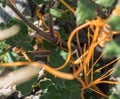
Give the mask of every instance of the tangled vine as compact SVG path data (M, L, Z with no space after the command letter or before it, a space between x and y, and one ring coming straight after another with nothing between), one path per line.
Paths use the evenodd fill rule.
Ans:
M99 56L97 60L94 61L94 52L96 47L98 46L105 47L105 44L113 39L113 35L119 34L118 32L114 31L112 31L110 27L105 20L99 17L98 17L95 19L90 21L88 20L83 24L76 27L70 34L66 45L63 40L62 41L58 31L54 31L53 34L54 34L53 38L51 37L45 36L49 34L47 33L45 33L34 26L26 19L19 13L18 12L14 5L16 3L12 3L10 2L15 0L12 0L7 3L8 7L9 5L23 21L27 22L28 25L42 36L43 38L48 40L54 43L55 45L60 47L61 48L65 49L67 48L68 54L68 56L65 62L62 66L60 66L57 68L52 68L51 66L44 64L40 62L32 62L28 56L26 55L25 51L21 49L17 49L15 50L19 50L23 55L28 61L26 62L22 62L4 63L0 63L0 66L20 66L27 65L31 64L31 65L43 68L49 73L57 77L68 80L72 80L77 79L80 83L82 87L81 90L81 95L82 99L86 99L84 97L84 91L87 89L89 89L99 94L104 97L109 97L103 93L97 86L97 85L101 83L114 84L118 84L119 82L105 80L105 78L106 78L112 74L113 68L111 68L98 78L96 80L94 77L95 74L103 69L108 67L112 64L115 63L120 60L119 58L117 58L111 62L99 68L95 69L95 67L97 63L101 58L103 56L104 52ZM78 35L80 30L85 29L83 28L87 28L87 34L86 32L88 39L88 47L87 49L85 43L84 45L84 49L81 48L79 39ZM43 26L49 31L50 31L50 28L44 20L44 15L40 14L39 10L37 8L36 13L42 22ZM68 63L72 64L73 73L66 73L59 71L62 69L66 67ZM63 0L60 0L61 3L70 11L74 14L75 14L75 10ZM73 49L78 48L78 50L81 55L76 59L76 57L74 60ZM75 37L76 34L77 45L79 46L75 47L71 46L73 38ZM81 78L80 74L84 74L83 75Z

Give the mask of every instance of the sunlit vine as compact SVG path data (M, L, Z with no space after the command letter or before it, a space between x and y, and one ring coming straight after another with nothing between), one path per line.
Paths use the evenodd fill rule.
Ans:
M114 34L118 34L114 31L113 32L111 28L107 23L107 21L102 19L102 18L99 17L91 21L87 20L86 19L86 23L76 27L70 34L67 44L68 50L68 56L65 62L62 66L60 66L57 68L53 68L48 65L44 64L41 62L32 62L22 49L18 49L28 61L29 62L22 62L4 63L0 63L0 66L20 66L27 65L31 64L31 65L43 68L49 73L55 76L63 79L72 80L77 79L80 83L82 87L81 90L81 95L82 99L86 99L84 97L84 91L88 89L89 89L99 94L104 97L109 97L103 93L97 86L97 85L101 83L114 84L118 84L119 82L104 80L109 76L110 76L113 70L113 68L110 69L100 76L99 78L95 79L94 77L95 73L96 73L109 66L114 63L115 63L119 60L120 60L119 58L117 58L111 62L95 70L94 68L98 62L102 57L104 53L103 51L102 53L94 63L93 59L94 61L94 52L96 47L99 46L104 47L106 43L111 41L113 37ZM72 53L73 53L71 46L73 38L75 35L78 37L78 35L76 35L77 34L81 31L79 30L85 29L83 28L87 28L88 29L87 33L88 39L88 48L84 47L84 51L81 51L81 48L78 44L81 56L79 56L79 58L75 60L72 60L74 57ZM67 63L71 63L73 66L73 72L71 73L65 73L58 70L60 70L64 68L69 64ZM42 21L43 24L46 28L48 30L50 29L47 24L46 24L42 15L37 10L37 14ZM74 9L67 4L64 0L60 0L61 3L65 6L73 13L75 13ZM59 39L58 40L55 45L58 45L60 42L60 47L61 45L61 38L59 34L59 32L55 31L55 37ZM83 73L83 75L81 78L80 74ZM77 39L78 41L77 41L79 45L79 43L79 39ZM92 38L91 42L90 43L90 38ZM90 64L90 63L92 59L92 64ZM78 66L77 67L77 68L74 67ZM86 46L85 44L84 46Z

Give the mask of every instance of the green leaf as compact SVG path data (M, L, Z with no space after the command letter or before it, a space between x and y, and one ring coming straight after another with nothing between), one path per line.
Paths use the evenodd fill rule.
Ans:
M0 0L0 3L2 3L2 6L5 7L8 0Z
M55 9L51 8L50 10L50 14L54 17L58 18L61 17L61 14L59 10L57 9Z
M33 47L31 43L31 40L28 34L28 29L27 25L23 22L19 20L15 19L14 19L10 20L10 21L6 26L8 27L14 24L19 24L21 28L21 29L18 34L13 37L10 38L6 40L6 43L12 46L15 46L19 48L22 48L27 51L29 50L33 50Z
M61 39L66 40L67 40L69 36L67 35L63 29L60 29L59 31L61 38Z
M120 16L112 16L111 18L110 16L109 22L108 22L111 26L113 30L118 31L120 31Z
M53 77L52 75L50 76L49 74L49 79L50 79L52 80L47 83L44 82L41 86L43 88L42 86L44 86L45 90L47 87L47 92L42 95L43 96L39 98L42 99L57 99L55 98L60 99L80 99L79 85L77 81L76 80L68 81L70 80L65 80ZM45 89L44 83L45 83L46 87ZM48 81L47 79L46 81Z
M80 99L80 89L79 89L79 83L76 80L68 81L68 80L65 80L65 89L63 89L61 91L62 92L62 96L61 99L64 97L64 99ZM70 97L70 98L66 98L66 97ZM63 96L66 96L66 97ZM63 90L64 90L64 91ZM63 92L62 92L63 91Z
M21 84L16 87L17 90L22 91L20 92L24 95L27 95L29 92L30 94L30 92L32 88L32 84L36 81L37 77L33 77L33 78L26 82Z
M0 30L1 30L5 28L5 23L0 23Z
M14 52L13 52L11 48L7 49L8 44L5 43L5 41L0 41L0 62L3 61L9 63L7 62L12 62L17 61L18 57L18 55Z
M65 80L63 79L57 78L50 74L48 74L45 76L51 80L53 84L55 84L60 91L66 88L65 84Z
M116 93L112 93L114 94L110 95L109 99L120 99L120 98Z
M115 85L116 91L115 89L117 96L118 94L120 99L119 91L120 93L120 84L116 84L118 85ZM118 82L120 82L119 79ZM119 75L119 77L120 77L120 76ZM118 92L118 93L117 94L117 92Z
M88 88L85 92L85 96L84 94L85 98L86 99L99 99L101 97L99 95L89 89Z
M10 50L6 52L4 56L4 53L3 56L4 62L9 63L9 62L13 62L17 61L17 59L18 55L11 50Z
M55 0L32 0L38 5L44 3L47 5L48 3L52 1L57 1Z
M4 41L4 44L0 43L2 44L0 50L2 52L1 54L5 53L4 52L3 49L4 51L5 47L2 48L2 45L6 44L8 47L8 45L12 47L22 48L22 49L26 51L26 54L31 58L29 59L34 60L34 54L30 53L27 52L29 51L33 51L33 48L32 41L28 34L28 28L26 24L20 20L16 19L12 18L14 19L11 19L8 23L4 24L3 23L3 27L1 23L0 27L3 29L8 28L14 25L14 24L18 24L21 28L19 32L20 33L18 33L15 35L9 38ZM4 58L5 60L3 61L8 62L10 62L10 57L14 58L13 57L14 56L13 53L15 54L15 53L11 51L9 52L5 52L8 54L5 54ZM12 63L14 60L15 61L20 60L18 61L23 60L24 60L26 59L21 56L19 56L17 55L14 59L12 62L12 60L11 58ZM0 58L1 60L2 58L2 57ZM16 57L16 60L15 59Z
M120 77L120 72L119 74L120 68L120 63L118 62L114 68L112 75L115 77Z
M12 18L6 25L6 27L9 27L15 24L21 25L20 26L21 28L20 33L24 34L28 34L28 28L26 24L22 21L15 18Z
M111 7L115 1L116 0L95 0L95 3L101 6L106 7Z
M9 46L4 42L6 41L0 41L0 54L3 54L5 51L7 46Z
M87 21L89 19L90 20L94 18L95 16L95 5L89 0L80 0L80 2L78 2L78 6L76 10L76 17L77 23L78 25L84 23L86 19Z
M19 20L14 21L16 20L12 21L7 22L9 23L0 23L0 27L1 31L0 33L1 37L0 40L4 40L14 36L20 32L23 28L24 27L20 24L21 23L17 21Z
M55 46L50 42L45 40L44 40L43 39L42 47L49 50L53 50L57 47Z
M14 36L17 34L18 34L19 30L20 32L21 27L17 24L14 25L8 28L4 29L0 31L0 40L4 40Z
M66 12L68 13L64 13L63 12L62 17L58 18L60 19L60 23L63 25L66 21L72 21L70 22L74 21L74 20L73 16L71 12Z
M64 63L66 59L68 54L62 50L61 49L58 49L54 50L50 56L50 64L52 67L56 67L60 66Z
M104 49L104 54L105 52L104 56L107 57L115 56L120 57L120 39L117 39L107 44Z
M40 88L43 90L49 89L47 88L52 85L53 85L53 83L50 79L46 78L45 78L41 80L40 84Z
M50 85L52 86L49 86L47 93L41 96L40 99L62 99L60 97L60 93L59 95L57 88L56 89L55 85Z

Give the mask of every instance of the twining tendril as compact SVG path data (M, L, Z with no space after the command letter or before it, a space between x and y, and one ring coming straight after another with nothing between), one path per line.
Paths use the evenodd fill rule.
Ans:
M108 31L105 29L107 25L107 22L104 20L98 17L97 19L90 21L85 21L87 22L77 27L71 32L67 42L68 50L68 56L64 64L63 65L58 67L59 68L52 68L52 67L41 62L32 62L26 54L25 51L21 50L20 51L23 55L28 61L29 62L20 62L4 63L0 63L0 66L5 66L3 67L10 66L25 66L30 64L34 66L43 68L49 73L57 77L64 79L70 80L74 80L74 79L78 80L82 87L81 90L81 98L84 99L85 99L84 95L84 91L88 89L89 89L95 92L104 97L109 97L103 93L97 86L97 85L101 83L114 84L119 84L119 82L112 81L106 80L111 74L113 70L113 68L111 68L103 74L99 75L101 76L97 78L94 77L95 73L96 73L116 62L120 60L119 58L117 58L111 62L110 62L107 64L96 69L94 69L99 60L101 59L104 53L103 51L96 61L94 61L94 52L95 48L99 45L99 46L104 47L106 42L111 41L113 36L115 33L116 32L111 30L109 31ZM88 33L86 33L88 37L88 49L84 43L84 47L83 52L80 45L78 44L80 43L79 39L78 34L80 30L85 29L83 28L87 28L88 29ZM76 34L78 50L81 55L77 60L71 59L74 58L74 57L72 53L72 50L71 46L73 38ZM71 73L65 73L60 71L58 71L66 67L68 63L71 63L73 66L73 72ZM65 2L64 0L60 0L61 3L73 13L75 13L74 9ZM46 23L45 23L42 15L37 10L37 14L42 21L43 25L45 26L48 31L49 29L49 28ZM56 45L60 43L60 47L61 45L61 38L58 31L55 32L55 37L59 39L58 40L56 43ZM82 73L83 75L81 76L80 74ZM91 32L92 30L92 34ZM118 34L117 32L116 34ZM91 61L91 65L90 63ZM76 67L77 65L77 69ZM106 40L107 38L107 41Z

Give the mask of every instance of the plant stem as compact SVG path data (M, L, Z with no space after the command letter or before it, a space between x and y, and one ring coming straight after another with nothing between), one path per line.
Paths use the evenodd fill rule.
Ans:
M57 38L55 38L49 35L45 32L42 31L33 24L20 13L14 6L15 5L11 5L13 4L9 1L8 1L7 5L18 15L20 19L22 19L29 27L37 32L40 36L49 41L55 44L56 44L57 40ZM67 45L68 44L64 41L63 40L59 41L63 44L62 45L63 48L68 48ZM72 49L74 50L78 48L77 47L72 45Z

